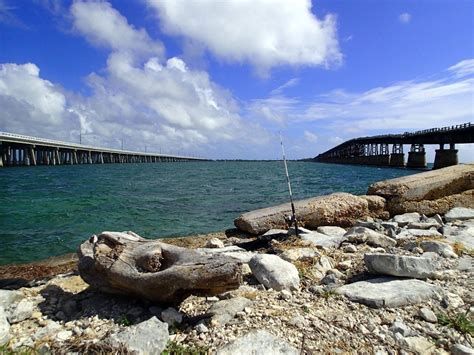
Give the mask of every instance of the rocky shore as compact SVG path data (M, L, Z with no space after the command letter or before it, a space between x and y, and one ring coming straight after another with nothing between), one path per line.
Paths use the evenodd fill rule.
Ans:
M239 288L211 297L190 296L180 303L170 306L142 299L99 292L83 281L76 268L74 259L67 259L52 265L36 264L44 269L10 266L2 276L0 301L0 352L52 353L185 354L305 354L322 353L431 354L474 354L474 280L474 165L464 165L378 183L369 187L367 196L339 194L297 202L297 210L302 226L298 238L292 228L285 228L284 218L289 211L286 205L249 212L236 219L237 230L197 237L168 240L171 244L187 247L202 255L226 256L241 263L243 279Z

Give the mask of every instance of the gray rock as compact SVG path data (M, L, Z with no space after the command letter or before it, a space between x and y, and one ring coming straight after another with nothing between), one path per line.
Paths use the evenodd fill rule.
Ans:
M398 243L393 239L366 227L352 227L345 235L349 242L360 243L366 243L369 245L376 247L384 247L382 248L393 247Z
M309 322L301 315L297 315L293 317L292 317L289 322L292 325L298 328L302 329L308 326Z
M460 344L456 344L451 347L451 351L452 355L474 355L474 349L464 345Z
M415 229L402 229L400 233L396 235L396 238L399 239L420 238L420 237L433 238L441 238L444 236L436 230L428 229L429 230Z
M234 318L236 314L252 304L252 301L244 297L237 297L231 299L218 301L211 306L208 312L211 313L215 313L212 317L212 323L216 325L220 325L222 326L226 324Z
M457 220L463 220L474 219L474 209L472 208L457 207L453 208L445 214L444 218L445 218L446 222L451 222Z
M310 292L318 296L320 296L324 294L325 293L325 289L323 286L315 285L314 285L309 288L309 290Z
M397 222L395 222L385 221L381 223L381 226L386 230L392 230L396 231L399 227Z
M319 234L320 233L330 236L343 236L346 232L346 230L340 227L336 226L321 226L316 229L316 230Z
M380 223L372 221L358 221L355 223L355 227L361 227L370 229L376 231L383 231L384 228L383 227Z
M216 238L212 238L206 242L205 247L206 248L224 248L224 244L220 239Z
M413 304L417 304L432 299L440 299L441 291L440 287L430 284L420 280L404 279L399 279L388 277L380 277L369 280L357 282L345 285L336 289L335 292L345 296L352 301L364 304L370 307L376 308L391 307L398 307Z
M357 247L351 244L347 244L342 247L342 251L346 253L356 253L357 251Z
M280 293L280 298L288 301L292 299L292 293L290 291L286 290L282 290Z
M276 238L283 238L289 235L289 231L282 229L271 229L269 230L259 237L259 239L270 240Z
M406 324L399 320L396 320L389 329L395 334L398 333L402 335L404 337L409 336L412 332L412 331Z
M254 330L217 350L217 355L252 354L268 354L277 355L281 354L292 355L297 355L301 352L283 340L276 337L264 330Z
M161 312L161 319L169 325L172 326L176 324L181 324L183 319L183 317L181 313L177 310L174 308L170 307Z
M441 227L441 225L437 222L433 221L435 222L418 222L410 223L405 227L408 229L419 229L426 230L432 228L438 229L437 228Z
M391 254L364 254L364 261L369 272L376 274L388 275L402 277L419 278L423 279L429 277L436 270L436 263L427 258L412 256L406 256Z
M205 255L214 255L219 254L231 257L240 261L243 263L248 263L252 257L256 255L256 253L250 252L244 249L237 246L231 245L233 246L229 246L221 248L199 248L195 249L198 253Z
M3 306L0 306L0 346L8 342L10 338L10 334L9 333L10 329L10 325L8 321L7 322L7 317L4 310Z
M306 233L301 235L301 239L309 242L316 246L327 248L338 248L342 242L347 239L343 236L336 236L338 235L330 236L317 232L312 232L310 233Z
M168 327L166 323L162 322L155 317L153 317L137 325L128 327L119 333L111 335L108 340L109 343L114 346L118 346L122 344L126 347L128 351L137 353L138 354L160 354L165 348L169 338Z
M24 294L18 291L4 290L0 290L0 307L2 307L6 310L10 305L21 300L21 299L25 297Z
M55 334L57 334L61 329L62 331L62 326L57 322L48 319L46 325L42 327L37 329L35 333L33 335L33 339L38 340L40 340L47 337L51 337Z
M338 282L338 278L333 274L328 274L321 280L321 284L325 285L329 285L336 284Z
M8 319L10 323L11 324L18 323L31 317L34 307L34 303L26 299L22 299L19 303L15 304L12 304L7 311L9 312Z
M291 290L295 290L299 288L300 280L298 271L294 265L286 261L275 255L265 254L257 254L250 260L249 265L255 278L266 287L278 290L288 289Z
M446 258L456 258L458 257L451 246L449 244L437 241L425 240L418 245L423 249L423 251L429 252L433 252Z
M207 333L209 330L207 326L203 323L198 323L194 328L198 334Z
M461 243L465 247L469 249L474 249L474 227L467 224L466 225L456 226L443 226L443 234L449 242L456 243L454 242Z
M425 307L424 307L419 310L418 315L424 320L431 323L437 323L437 318L433 311Z
M315 249L311 248L292 248L294 249L289 249L278 255L282 258L282 259L291 262L299 260L310 260L320 255Z
M421 217L419 213L415 212L410 212L412 213L406 213L401 215L397 215L392 218L393 221L398 223L399 227L404 227L410 223L414 223L419 222Z
M470 256L464 256L459 259L458 264L456 268L461 271L474 271L474 258L473 258Z
M425 338L420 336L414 336L412 337L408 337L404 339L405 346L412 352L420 355L429 354L436 349L436 344L432 343Z

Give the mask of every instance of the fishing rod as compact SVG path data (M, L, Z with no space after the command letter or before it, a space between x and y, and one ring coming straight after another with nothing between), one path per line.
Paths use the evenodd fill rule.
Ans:
M294 205L293 200L291 185L287 164L285 152L281 133L280 131L280 139L285 170L289 193L292 212L292 218L291 216L290 227L292 222L294 223L296 236L298 237L298 228L296 214Z

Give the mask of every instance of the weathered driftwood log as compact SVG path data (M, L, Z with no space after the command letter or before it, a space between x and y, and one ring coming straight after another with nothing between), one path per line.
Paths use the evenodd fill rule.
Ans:
M154 240L145 239L131 232L104 232L98 236L93 236L79 247L79 272L84 281L93 287L105 292L137 296L161 303L177 304L190 295L213 295L237 288L242 284L242 264L235 259L220 255L204 255L192 250L171 245Z
M398 178L388 180L372 184L368 190L368 195L376 195L384 197L387 201L387 209L391 215L399 214L409 212L419 212L426 215L443 214L454 207L465 207L474 208L474 164L467 164L453 166L441 169Z
M299 225L311 229L324 225L334 225L346 227L352 226L357 219L364 219L368 217L379 218L388 218L388 214L385 210L385 200L377 196L356 196L346 193L337 193L329 195L302 200L294 202ZM234 225L239 229L254 234L258 234L263 233L273 228L286 228L285 216L291 215L290 203L271 207L248 212L243 214L234 221Z

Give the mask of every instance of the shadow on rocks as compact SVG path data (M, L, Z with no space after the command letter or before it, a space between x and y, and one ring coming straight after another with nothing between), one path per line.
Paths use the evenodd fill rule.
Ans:
M96 316L100 319L112 319L116 324L129 325L136 324L149 319L154 316L156 312L151 313L156 307L150 307L150 302L130 297L108 294L103 293L88 289L76 294L66 291L55 285L49 285L41 291L44 301L39 304L40 311L49 318L53 320L67 322Z

